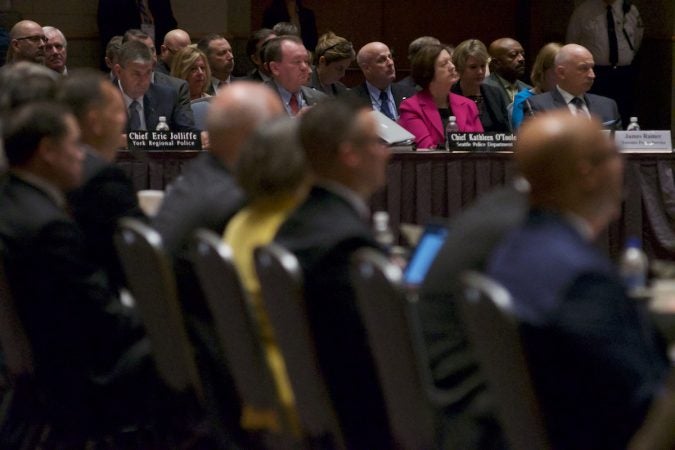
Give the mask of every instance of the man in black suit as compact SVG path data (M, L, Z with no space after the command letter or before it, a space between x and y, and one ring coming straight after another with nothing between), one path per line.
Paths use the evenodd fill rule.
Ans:
M317 180L305 202L293 212L279 230L274 240L296 255L303 270L305 283L304 290L308 313L322 371L325 376L349 448L358 449L391 448L381 392L363 326L358 313L354 293L349 276L350 259L354 251L363 247L379 248L369 225L368 197L384 185L389 151L378 138L376 123L368 108L353 100L331 99L312 108L301 118L300 137L309 163Z
M250 61L256 66L247 73L245 79L261 82L267 82L271 79L267 70L264 66L264 47L265 43L276 36L272 30L268 28L262 28L253 33L247 42L246 51Z
M147 342L142 341L142 331L128 309L124 308L109 288L105 275L86 256L84 235L66 210L65 192L78 186L82 177L83 152L78 144L79 130L75 118L63 107L46 103L33 103L16 110L4 124L5 151L11 172L0 184L0 238L5 249L5 267L14 303L33 350L37 398L44 400L44 410L32 413L46 413L55 434L66 448L82 448L87 437L99 433L108 424L143 414L138 407L153 386L144 377L140 385L133 382L140 380L133 375L149 369ZM10 448L4 436L0 436L3 448Z
M122 35L129 29L143 29L150 34L153 41L162 38L168 32L178 26L173 14L170 0L99 0L97 16L97 20L101 42L101 48L104 52L106 45L113 36Z
M530 98L529 102L534 112L563 108L569 110L571 114L597 117L605 128L621 129L621 120L616 102L609 98L587 93L593 85L595 75L593 70L594 64L593 56L585 47L575 44L568 44L561 48L554 61L556 74L559 80L556 89Z
M380 42L370 42L362 47L357 54L357 62L363 73L366 80L363 84L354 87L345 95L353 95L361 99L374 109L382 112L393 120L397 120L399 115L398 111L400 104L404 99L415 95L416 89L409 85L393 83L396 77L396 70L391 52L387 45Z
M113 67L117 78L117 83L123 94L124 101L129 115L129 121L127 125L127 131L138 130L154 130L157 125L160 116L165 116L170 129L174 131L196 131L190 108L180 104L176 90L151 82L152 71L154 65L153 56L149 48L144 44L134 39L123 44L119 57L119 62Z
M213 33L201 39L198 43L198 47L207 57L209 65L211 69L211 83L206 92L210 95L214 95L220 86L231 83L233 79L232 74L235 62L231 45L223 36Z
M125 173L113 163L116 157L116 151L120 146L120 138L126 127L127 117L122 95L105 77L95 70L77 69L61 83L58 95L58 99L69 105L78 121L81 131L81 145L85 153L83 185L68 194L73 215L84 234L87 253L93 262L105 269L114 288L125 286L123 272L118 260L113 241L113 235L117 227L118 220L123 217L144 217L138 205L137 197L131 182Z
M264 59L271 73L271 80L267 84L273 88L279 95L288 115L295 116L304 108L314 105L321 100L327 98L326 94L315 89L307 87L311 70L309 62L309 54L299 37L286 35L271 39L265 44Z

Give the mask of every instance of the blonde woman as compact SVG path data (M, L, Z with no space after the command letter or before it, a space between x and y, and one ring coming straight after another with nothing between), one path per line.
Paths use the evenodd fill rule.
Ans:
M192 101L209 96L206 92L211 82L211 72L206 55L194 45L190 45L180 50L175 54L171 67L171 75L187 81L189 88L191 102Z

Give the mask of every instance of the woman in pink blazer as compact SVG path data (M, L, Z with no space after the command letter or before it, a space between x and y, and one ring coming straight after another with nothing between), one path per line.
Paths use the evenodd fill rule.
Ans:
M414 81L423 88L420 92L402 102L399 109L400 113L399 124L415 135L418 148L435 148L440 144L445 144L445 126L449 116L455 116L460 131L467 132L483 132L477 107L473 101L450 92L451 85L458 80L450 53L444 45L429 45L422 48L414 58L412 62L412 76Z

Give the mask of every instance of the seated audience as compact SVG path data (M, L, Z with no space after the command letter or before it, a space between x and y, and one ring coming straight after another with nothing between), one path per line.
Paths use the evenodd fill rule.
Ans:
M408 61L412 68L412 62L414 58L418 51L425 46L433 44L440 45L441 43L437 38L430 36L422 36L415 39L409 44L408 49L408 56L407 54ZM417 84L413 81L412 75L409 75L395 83L401 85L418 90Z
M555 67L558 83L555 89L530 98L530 104L534 112L556 109L562 109L574 115L581 115L585 117L593 116L601 120L603 127L621 129L621 119L616 102L610 98L588 93L592 86L595 79L593 55L585 48L576 44L567 44L560 49L554 60Z
M512 103L516 94L521 91L532 87L519 79L525 74L525 63L524 50L519 42L511 38L501 38L492 42L489 47L490 63L490 75L486 77L484 83L499 89L507 105Z
M531 78L534 87L531 89L522 90L517 93L510 108L510 119L513 130L517 130L522 122L525 118L533 115L533 111L528 99L533 96L555 89L557 82L557 76L555 71L554 60L561 47L559 43L549 43L542 47L538 54L532 67Z
M272 30L268 28L262 28L253 33L247 42L246 51L250 61L256 66L249 72L248 72L245 78L251 81L266 82L270 80L270 75L264 64L264 55L263 48L265 43L276 36Z
M124 131L127 120L126 111L121 93L100 72L84 69L77 69L60 84L57 99L68 105L75 115L81 130L80 145L84 153L83 176L83 184L68 195L73 216L83 232L88 257L98 266L106 269L112 288L126 287L125 278L114 246L113 237L119 219L123 217L132 217L143 218L132 183L123 170L114 164L121 135Z
M51 26L46 26L42 28L47 39L44 50L45 54L44 65L62 75L67 75L68 71L66 66L67 62L67 42L65 37L59 29Z
M304 275L304 297L322 372L325 378L346 439L347 449L391 448L383 400L363 325L359 317L354 293L349 276L350 258L357 249L364 247L379 248L369 224L368 198L385 184L386 168L390 153L378 137L376 121L367 107L353 100L331 99L312 108L300 120L300 137L307 159L316 179L307 199L292 213L279 229L275 241L296 255Z
M485 132L510 132L507 113L507 104L498 88L483 83L489 57L486 47L482 42L476 39L464 40L457 46L453 54L453 62L459 74L459 80L452 88L452 92L467 97L475 102L478 108L480 120Z
M340 81L344 76L347 69L355 57L355 52L351 43L344 38L338 36L331 32L328 32L320 37L316 48L314 57L317 63L312 71L309 86L331 96L335 96L346 91L347 87Z
M445 143L445 126L450 116L455 116L460 131L467 132L482 132L483 128L478 117L478 110L474 102L466 98L450 92L450 88L457 79L455 69L447 48L441 45L431 44L420 49L413 60L412 75L415 83L423 89L401 103L399 124L415 135L416 144L420 148L434 148Z
M207 92L211 86L211 70L205 54L195 46L191 45L178 51L173 59L171 71L171 75L187 81L189 89L191 101L210 96Z
M370 42L362 47L357 54L357 62L362 71L366 82L351 89L349 94L355 96L374 109L380 111L392 120L397 120L399 115L398 110L402 101L416 93L414 88L394 84L396 73L394 61L389 47L380 42Z
M21 322L32 347L35 371L34 386L38 406L28 414L44 416L52 428L51 438L63 445L52 448L84 448L88 439L147 418L148 410L141 408L156 387L143 333L131 311L124 307L110 289L105 274L85 255L85 236L67 211L65 194L81 183L84 154L78 144L79 128L73 115L60 105L36 102L19 107L5 123L3 130L5 149L10 168L9 176L0 184L0 239L5 249L5 264L10 290ZM20 429L2 429L7 435L0 437L0 442L7 444ZM5 417L10 424L21 425L13 420L27 417ZM20 404L10 412L24 414Z
M281 118L260 127L243 148L235 169L236 179L250 202L229 221L224 234L224 240L232 249L235 263L252 308L269 365L272 371L283 406L296 421L293 394L285 369L284 361L274 337L273 331L261 299L260 288L253 260L254 249L271 242L280 225L306 195L308 175L304 154L299 142L297 123L289 118ZM245 410L243 421L246 429L248 420L256 420Z
M545 114L525 122L521 128L515 150L516 166L531 185L529 200L530 209L525 222L502 241L491 256L487 273L512 293L512 311L521 324L521 334L532 378L552 447L558 449L623 449L644 420L651 403L662 395L669 366L665 350L648 319L628 295L618 272L609 259L596 248L593 242L619 214L622 200L624 162L614 142L601 132L601 124L596 120L562 111Z
M23 20L16 23L10 30L10 45L7 54L6 63L9 64L24 61L40 64L44 64L45 52L45 46L47 39L40 25L34 21L28 20Z
M265 44L265 62L269 67L271 74L271 80L268 84L280 97L288 116L296 116L304 108L311 106L328 96L324 93L312 88L305 86L309 79L310 70L309 55L300 38L293 36L281 36L272 39Z
M206 92L210 95L214 95L219 87L231 83L234 78L232 75L235 63L231 45L225 38L217 34L210 34L200 40L197 46L207 57L207 62L211 72L211 80L208 85Z
M176 90L166 86L151 82L152 70L154 65L153 56L147 45L135 40L124 43L119 56L119 62L114 67L118 85L123 94L125 105L129 115L126 131L141 130L155 130L160 116L165 116L170 129L176 131L196 131L192 115L188 105L187 112L181 104Z
M171 71L171 67L174 56L178 51L190 45L191 43L191 39L188 33L181 29L173 29L164 36L162 45L160 47L160 52L155 71L169 75Z

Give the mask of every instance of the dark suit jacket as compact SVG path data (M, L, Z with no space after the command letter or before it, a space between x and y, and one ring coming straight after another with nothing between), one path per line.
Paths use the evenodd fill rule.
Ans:
M301 38L307 50L313 52L317 46L318 38L315 15L313 11L301 5L301 0L297 0L299 22L301 30ZM272 29L278 22L289 22L290 20L285 1L281 0L274 0L270 6L264 11L262 27Z
M328 96L322 92L313 88L305 86L301 86L302 95L308 107L314 105L324 99L328 98ZM266 84L271 88L281 97L278 87L273 80Z
M111 38L116 35L123 35L127 30L132 28L139 29L141 25L140 16L136 0L99 0L97 16L97 22L103 51ZM177 23L173 14L170 0L148 0L148 5L153 16L155 27L155 41L157 49L162 42L164 37L167 32L177 27Z
M533 209L524 225L505 239L492 255L487 273L507 288L513 296L514 313L522 323L522 336L532 376L553 447L559 449L599 448L606 449L623 449L632 435L641 424L651 401L658 395L668 370L666 352L636 302L627 297L624 287L609 259L583 238L575 227L558 213Z
M387 448L388 430L383 400L362 322L359 316L349 274L350 258L355 250L362 247L378 247L368 224L345 199L322 187L314 187L305 202L289 216L278 232L274 240L296 255L303 270L305 283L305 294L310 324L313 331L322 370L326 378L349 448L360 449Z
M616 102L610 98L588 93L584 95L584 99L591 115L596 116L601 122L606 123L611 122L616 125L609 125L609 128L621 129L621 119ZM555 88L548 92L531 97L528 99L532 108L535 113L541 111L564 108L569 111L569 108L560 92Z
M189 87L186 80L174 77L170 75L155 71L154 74L154 84L172 88L178 93L178 100L184 114L191 114L186 110L189 110L190 98Z
M144 111L147 130L155 130L160 116L166 116L168 125L172 131L198 131L195 126L192 111L189 105L181 105L177 90L156 83L152 83L144 96Z
M405 85L400 85L393 83L391 86L392 95L393 95L397 110L398 112L401 102L405 99L411 97L417 93L416 89L410 87ZM365 82L354 87L344 95L353 95L360 99L369 106L372 107L372 100Z
M313 88L330 96L336 96L344 93L349 90L344 84L338 81L338 82L332 84L326 89L322 86L319 80L316 68L313 68L312 70L310 82L309 87Z
M120 303L109 288L105 275L87 258L84 235L73 220L42 190L10 174L0 187L0 238L5 246L7 275L17 311L33 349L38 389L44 397L49 418L60 429L68 433L95 432L103 415L111 412L111 407L123 405L126 397L142 396L141 391L132 389L120 390L112 398L110 389L117 378L111 376L113 368L131 346L139 343L143 335L138 323ZM126 360L127 368L135 367L138 359ZM151 388L148 383L143 389Z
M484 103L482 108L479 107L480 116L480 120L483 126L484 132L501 132L508 133L511 131L510 124L508 119L507 104L499 89L492 86L487 85L483 83L480 88ZM463 95L459 81L451 88L451 92L455 93L459 95Z
M483 83L496 88L500 91L505 102L508 106L512 102L506 90L497 77L496 73L491 73L490 76L486 77ZM518 91L527 90L533 87L519 80L517 80L516 84L518 88Z
M486 390L486 386L470 348L456 308L456 303L461 296L460 274L467 270L483 271L489 255L505 234L524 221L527 209L527 195L512 184L495 190L485 195L449 223L449 233L443 246L432 264L420 290L419 312L434 381L438 387L450 393L455 400L445 411L444 423L449 425L444 440L446 448L479 449L494 448L501 439L501 433L494 417L494 407Z
M84 165L84 182L81 187L69 193L68 197L74 218L84 233L87 254L95 264L105 269L109 277L112 287L117 288L126 285L122 270L113 241L113 235L117 227L118 220L123 217L146 218L138 206L136 193L128 176L117 166L106 161L95 153L94 149L87 149Z

